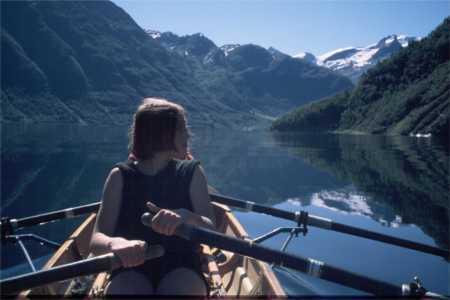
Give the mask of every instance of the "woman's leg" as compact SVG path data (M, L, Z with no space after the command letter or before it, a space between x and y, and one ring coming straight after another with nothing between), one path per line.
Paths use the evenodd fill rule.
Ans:
M148 278L144 275L134 270L124 270L114 276L106 288L105 293L106 296L117 295L153 295L154 291L152 284Z
M187 268L178 268L171 271L164 276L160 281L156 290L156 294L161 295L178 295L201 296L207 296L207 288L204 280L198 273L191 269Z

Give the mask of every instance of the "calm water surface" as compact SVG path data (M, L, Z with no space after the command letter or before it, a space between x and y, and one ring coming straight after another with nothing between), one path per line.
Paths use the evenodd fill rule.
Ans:
M224 194L293 211L302 210L343 223L449 249L449 146L433 140L404 137L385 137L318 135L283 135L264 132L232 132L221 130L194 130L191 147L195 157L201 161L209 182ZM124 160L127 155L127 127L95 127L53 126L13 127L7 126L2 129L1 188L1 215L19 217L99 201L104 180L114 163ZM309 233L292 240L286 251L317 259L354 272L398 284L409 282L417 274L427 289L449 295L449 264L441 258L372 241L310 227ZM306 276L294 271L276 267L277 275L288 292L294 294L315 292L328 295L360 295L360 292ZM264 215L236 211L236 215L253 238L281 226L293 226L293 223ZM2 278L18 272L27 272L22 255L14 245L2 245ZM81 220L69 220L22 231L37 233L56 241L62 241ZM32 242L27 242L33 258L44 257L38 264L42 264L49 250ZM265 242L268 246L279 249L288 235L281 235Z

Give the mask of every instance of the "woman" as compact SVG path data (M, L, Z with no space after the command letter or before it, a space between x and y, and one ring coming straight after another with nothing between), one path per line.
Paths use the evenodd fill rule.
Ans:
M105 183L101 205L91 242L91 251L97 255L109 252L115 253L122 261L124 268L113 272L106 293L110 295L118 294L141 295L149 294L170 295L194 295L203 296L207 294L207 288L201 272L199 246L173 236L178 224L185 223L214 229L214 219L205 176L199 162L194 160L184 160L188 155L187 141L189 136L187 128L184 110L181 106L163 99L146 98L135 113L130 133L130 152L134 159L118 165L112 169ZM165 251L164 256L145 262L144 254L148 246L161 244ZM152 220L153 231L141 224L140 219L141 215L148 210L155 214Z

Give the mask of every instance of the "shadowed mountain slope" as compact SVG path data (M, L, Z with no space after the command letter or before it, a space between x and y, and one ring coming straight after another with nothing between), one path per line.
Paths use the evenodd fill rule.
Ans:
M274 116L299 104L332 94L352 86L345 78L327 73L331 81L321 81L322 89L318 92L307 90L301 80L297 92L289 96L270 90L258 90L259 86L265 85L266 68L255 68L252 64L253 54L235 62L249 67L235 71L227 66L218 65L212 68L198 59L218 48L201 34L180 38L184 46L178 45L178 51L170 51L136 24L126 12L109 1L1 1L2 22L1 33L2 45L1 122L57 122L106 124L127 123L141 98L150 96L167 97L186 107L192 123L199 125L244 127L259 123L265 120L258 112ZM279 78L270 84L283 86L285 78ZM181 48L194 56L180 55Z

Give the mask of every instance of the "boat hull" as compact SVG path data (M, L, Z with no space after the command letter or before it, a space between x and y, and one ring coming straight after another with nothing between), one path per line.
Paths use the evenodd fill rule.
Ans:
M234 253L212 249L205 245L201 245L203 249L204 275L210 286L211 296L217 295L230 296L270 296L285 297L286 295L277 278L271 269L266 263ZM108 281L109 273L101 273L96 275L79 277L75 279L54 283L22 292L21 296L57 295L72 296L89 295L95 297L102 296ZM95 222L96 214L91 214L62 245L49 260L43 268L43 270L83 259L90 257L89 245ZM217 226L219 231L228 235L241 239L249 239L246 231L227 206L213 203ZM216 259L217 253L220 253L221 259Z

